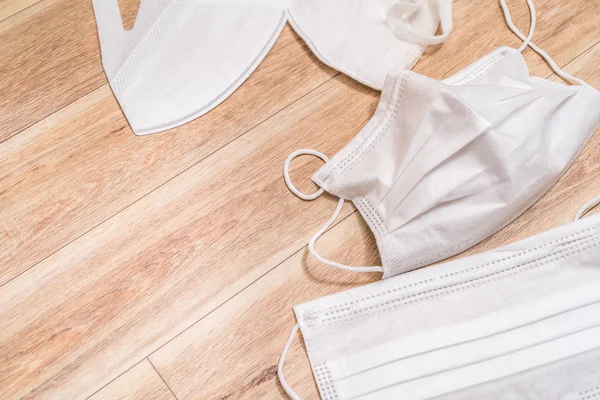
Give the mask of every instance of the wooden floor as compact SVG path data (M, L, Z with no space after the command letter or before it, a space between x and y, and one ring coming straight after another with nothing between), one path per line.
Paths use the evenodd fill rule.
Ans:
M243 86L214 111L180 128L147 137L134 136L108 86L102 67L90 0L0 0L0 399L224 399L285 397L275 375L278 358L294 322L292 305L379 279L335 271L306 256L306 242L335 209L336 198L324 196L313 202L303 202L286 190L281 174L284 157L297 148L316 148L331 156L344 146L373 115L379 95L318 62L288 26L269 55ZM600 0L537 0L538 26L534 41L554 57L565 70L600 88ZM600 136L596 134L561 181L514 223L467 253L471 254L494 248L569 222L580 205L600 192ZM521 45L506 27L497 0L455 0L455 30L445 45L429 49L414 70L436 78L446 77L501 45ZM353 265L379 262L373 237L355 209L348 203L336 224L317 245L324 255ZM318 398L302 340L295 340L285 368L290 383L304 399ZM319 166L318 161L303 157L294 163L292 178L305 190L311 190L310 176ZM558 80L536 54L524 51L532 74ZM529 18L524 0L511 0L515 24L527 31ZM126 26L134 22L138 0L121 0Z

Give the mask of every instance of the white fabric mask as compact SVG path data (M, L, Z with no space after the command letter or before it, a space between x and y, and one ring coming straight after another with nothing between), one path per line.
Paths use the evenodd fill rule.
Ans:
M313 372L322 398L326 400L367 399L540 399L582 400L592 393L600 396L600 216L595 215L493 251L423 269L326 297L294 307L298 323L283 352L278 371L283 387L293 399L299 398L286 383L283 374L283 362L299 325L307 349Z
M390 72L375 116L351 142L330 160L318 152L300 150L289 157L284 166L284 176L289 187L303 199L310 200L321 194L323 189L341 199L332 219L310 240L309 251L323 263L352 271L383 272L386 278L453 256L485 239L519 216L554 184L575 159L600 122L600 93L589 85L569 86L530 76L521 52L527 44L543 55L562 77L583 83L561 71L546 54L530 42L535 25L535 10L530 2L532 21L530 36L526 38L515 29L505 8L508 24L526 43L518 50L506 47L498 49L457 74L441 82L409 71ZM352 201L373 231L383 263L383 267L350 267L324 259L315 252L314 243L338 216L345 198ZM308 197L293 188L288 172L290 163L294 157L305 153L317 155L328 162L312 177L322 190Z
M139 135L155 133L181 125L211 110L228 97L252 73L269 51L283 28L287 19L286 5L283 0L142 0L134 28L128 32L123 29L118 0L93 0L101 47L103 65L111 86L134 132Z
M139 135L155 133L181 125L206 113L226 99L250 76L272 47L288 19L289 0L142 0L134 28L124 32L117 0L93 0L101 47L103 65L113 91L134 132ZM421 54L425 45L441 43L452 30L451 0L426 1L422 0L329 0L297 0L291 8L293 26L319 58L327 64L376 89L381 89L386 73L394 67L411 68ZM439 36L432 36L441 20L444 33Z
M452 29L452 0L429 1L417 0L293 0L290 7L290 23L298 34L302 37L313 52L322 62L375 89L381 90L388 72L394 68L411 69L421 56L426 45L442 43L447 37ZM441 21L443 34L438 36L433 35Z

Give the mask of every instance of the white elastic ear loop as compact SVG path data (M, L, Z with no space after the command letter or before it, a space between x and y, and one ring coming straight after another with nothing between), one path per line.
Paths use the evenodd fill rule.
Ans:
M322 153L315 150L309 149L302 149L294 152L289 155L284 163L284 167L283 171L284 177L285 182L289 189L298 197L304 200L309 201L313 200L319 197L324 193L324 189L320 188L317 192L308 195L301 192L295 187L291 180L289 173L289 168L292 161L297 157L303 155L312 155L321 158L326 164L329 160L327 156Z
M523 45L519 49L521 52L528 46L540 55L549 65L554 72L565 80L578 83L582 85L589 86L586 82L563 71L547 53L535 45L531 40L534 34L536 23L536 11L532 0L526 0L530 10L531 22L530 31L528 37L525 37L519 29L514 25L507 5L505 0L500 0L501 7L502 7L506 22L511 31L523 41Z
M575 221L579 220L582 216L590 211L597 206L600 205L600 195L591 200L582 207L578 212L574 220Z
M311 255L324 264L344 270L352 272L384 272L383 267L379 266L365 266L355 267L342 264L329 260L319 255L315 249L316 242L330 227L335 221L340 214L345 201L345 198L340 198L333 215L326 223L310 240L308 245L308 249Z
M371 266L367 267L363 266L358 267L354 267L342 264L326 259L318 254L315 248L315 243L330 227L335 221L340 214L345 200L344 198L340 198L337 206L331 218L326 223L310 240L308 245L308 249L311 255L319 261L324 264L348 271L353 272L383 272L383 267L379 266ZM327 163L330 159L322 153L315 150L307 149L302 149L294 152L289 155L284 164L284 168L283 173L286 184L293 193L300 198L307 201L311 201L317 198L323 194L324 190L323 188L312 194L305 194L299 191L292 183L289 174L289 168L293 160L297 157L303 155L312 155L320 158Z
M440 17L440 23L442 30L442 35L424 35L415 31L402 20L402 16L417 11L420 5L419 3L415 3L404 0L397 0L395 4L389 9L386 20L391 30L398 39L417 44L424 45L437 45L443 43L448 37L453 29L452 8L452 0L437 0L437 4Z
M289 338L281 354L278 366L278 376L281 384L284 390L289 397L294 400L300 400L299 396L295 393L285 380L283 372L283 368L286 356L299 329L299 324L296 324L292 330Z
M521 32L514 24L511 17L510 11L505 1L506 0L500 0L501 5L507 24L512 32L516 34L524 42L518 50L522 53L528 45L529 46L534 35L537 22L537 18L535 6L531 0L527 0L528 5L530 13L530 31L526 39Z

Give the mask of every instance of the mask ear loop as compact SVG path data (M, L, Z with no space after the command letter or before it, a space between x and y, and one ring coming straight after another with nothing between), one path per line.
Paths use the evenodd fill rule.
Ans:
M452 9L452 0L438 0L437 5L440 17L440 23L442 30L442 35L424 35L415 31L402 20L404 15L409 15L418 11L423 5L404 0L397 0L395 4L390 7L386 19L387 24L398 39L417 44L424 45L437 45L443 43L449 36L453 28Z
M581 219L583 215L587 213L597 206L600 205L600 195L591 200L582 207L581 208L577 213L575 218L574 221L577 221Z
M313 235L309 242L308 249L311 255L319 261L324 264L344 270L352 272L384 272L383 267L379 266L366 266L354 267L338 263L327 259L318 254L315 248L316 241L329 229L341 213L345 199L340 197L336 208L332 216L318 232ZM329 161L328 157L322 153L315 150L307 149L302 149L294 152L289 155L284 164L283 172L285 182L288 187L295 195L304 200L311 201L321 196L324 192L323 188L312 194L305 194L298 190L293 184L289 175L289 170L291 162L297 157L303 155L312 155L320 158L325 162Z
M514 24L511 17L510 12L506 3L506 0L500 0L500 4L503 10L506 22L511 31L523 41L523 45L518 49L521 53L528 46L541 56L549 65L554 72L565 80L577 83L585 86L589 86L586 82L563 71L547 53L538 47L531 41L533 37L536 25L536 10L532 0L526 0L530 11L531 23L530 30L527 38L525 37L519 29Z
M293 400L300 400L299 396L295 393L286 381L283 372L283 368L286 356L288 352L299 329L299 324L296 324L293 328L291 332L290 336L281 354L278 366L278 376L283 389L289 397Z

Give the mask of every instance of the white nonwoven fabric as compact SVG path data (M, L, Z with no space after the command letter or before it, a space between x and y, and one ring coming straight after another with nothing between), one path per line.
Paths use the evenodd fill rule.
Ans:
M284 163L284 178L291 191L304 200L313 200L325 190L340 199L332 218L309 240L308 251L324 264L354 272L382 272L385 279L444 259L466 250L504 227L527 209L555 183L568 168L600 124L600 92L561 70L549 56L532 42L536 21L535 6L528 0L532 21L528 38L515 28L505 1L500 0L508 25L525 43L518 49L501 47L450 77L440 81L403 69L395 70L388 75L375 115L350 143L330 159L315 150L297 150ZM353 202L375 235L383 266L347 266L324 258L315 251L315 242L335 221L346 199ZM327 162L312 178L321 190L311 196L300 193L289 179L290 160L301 154L315 155ZM580 85L568 85L530 76L522 51L529 46L540 54L558 75Z
M211 110L223 101L241 85L260 63L275 42L287 19L285 3L278 1L206 0L142 0L134 27L129 31L123 30L118 0L93 0L101 45L103 65L113 91L134 132L139 135L151 134L181 125Z
M295 31L302 37L313 52L322 62L346 74L356 80L374 89L381 90L388 72L394 69L411 69L421 56L427 44L440 43L432 37L440 22L440 15L444 15L450 23L445 32L452 27L451 2L445 0L441 2L416 0L403 1L385 0L293 0L290 7L290 22Z
M492 251L419 270L322 298L294 307L316 381L322 398L326 400L424 399L428 398L462 400L473 399L590 400L600 396L600 227L600 215L594 215L519 242ZM284 387L293 398L298 398L283 380Z
M290 0L142 0L134 28L129 31L123 30L118 0L93 0L101 47L103 65L113 91L134 132L139 135L150 134L179 126L208 112L227 98L243 83L262 61L274 44L290 15L293 26L313 50L325 63L374 88L381 89L386 74L393 67L411 68L421 55L424 45L405 42L398 37L409 37L422 42L439 42L439 37L430 38L439 23L438 2L419 0L294 0L289 13ZM451 6L451 0L439 0Z
M449 257L471 247L508 224L528 208L557 181L574 160L600 123L600 92L589 86L568 86L529 76L525 61L518 50L504 46L452 77L441 82L406 70L390 73L375 116L360 133L313 176L313 181L332 195L353 201L375 235L383 264L384 279Z

